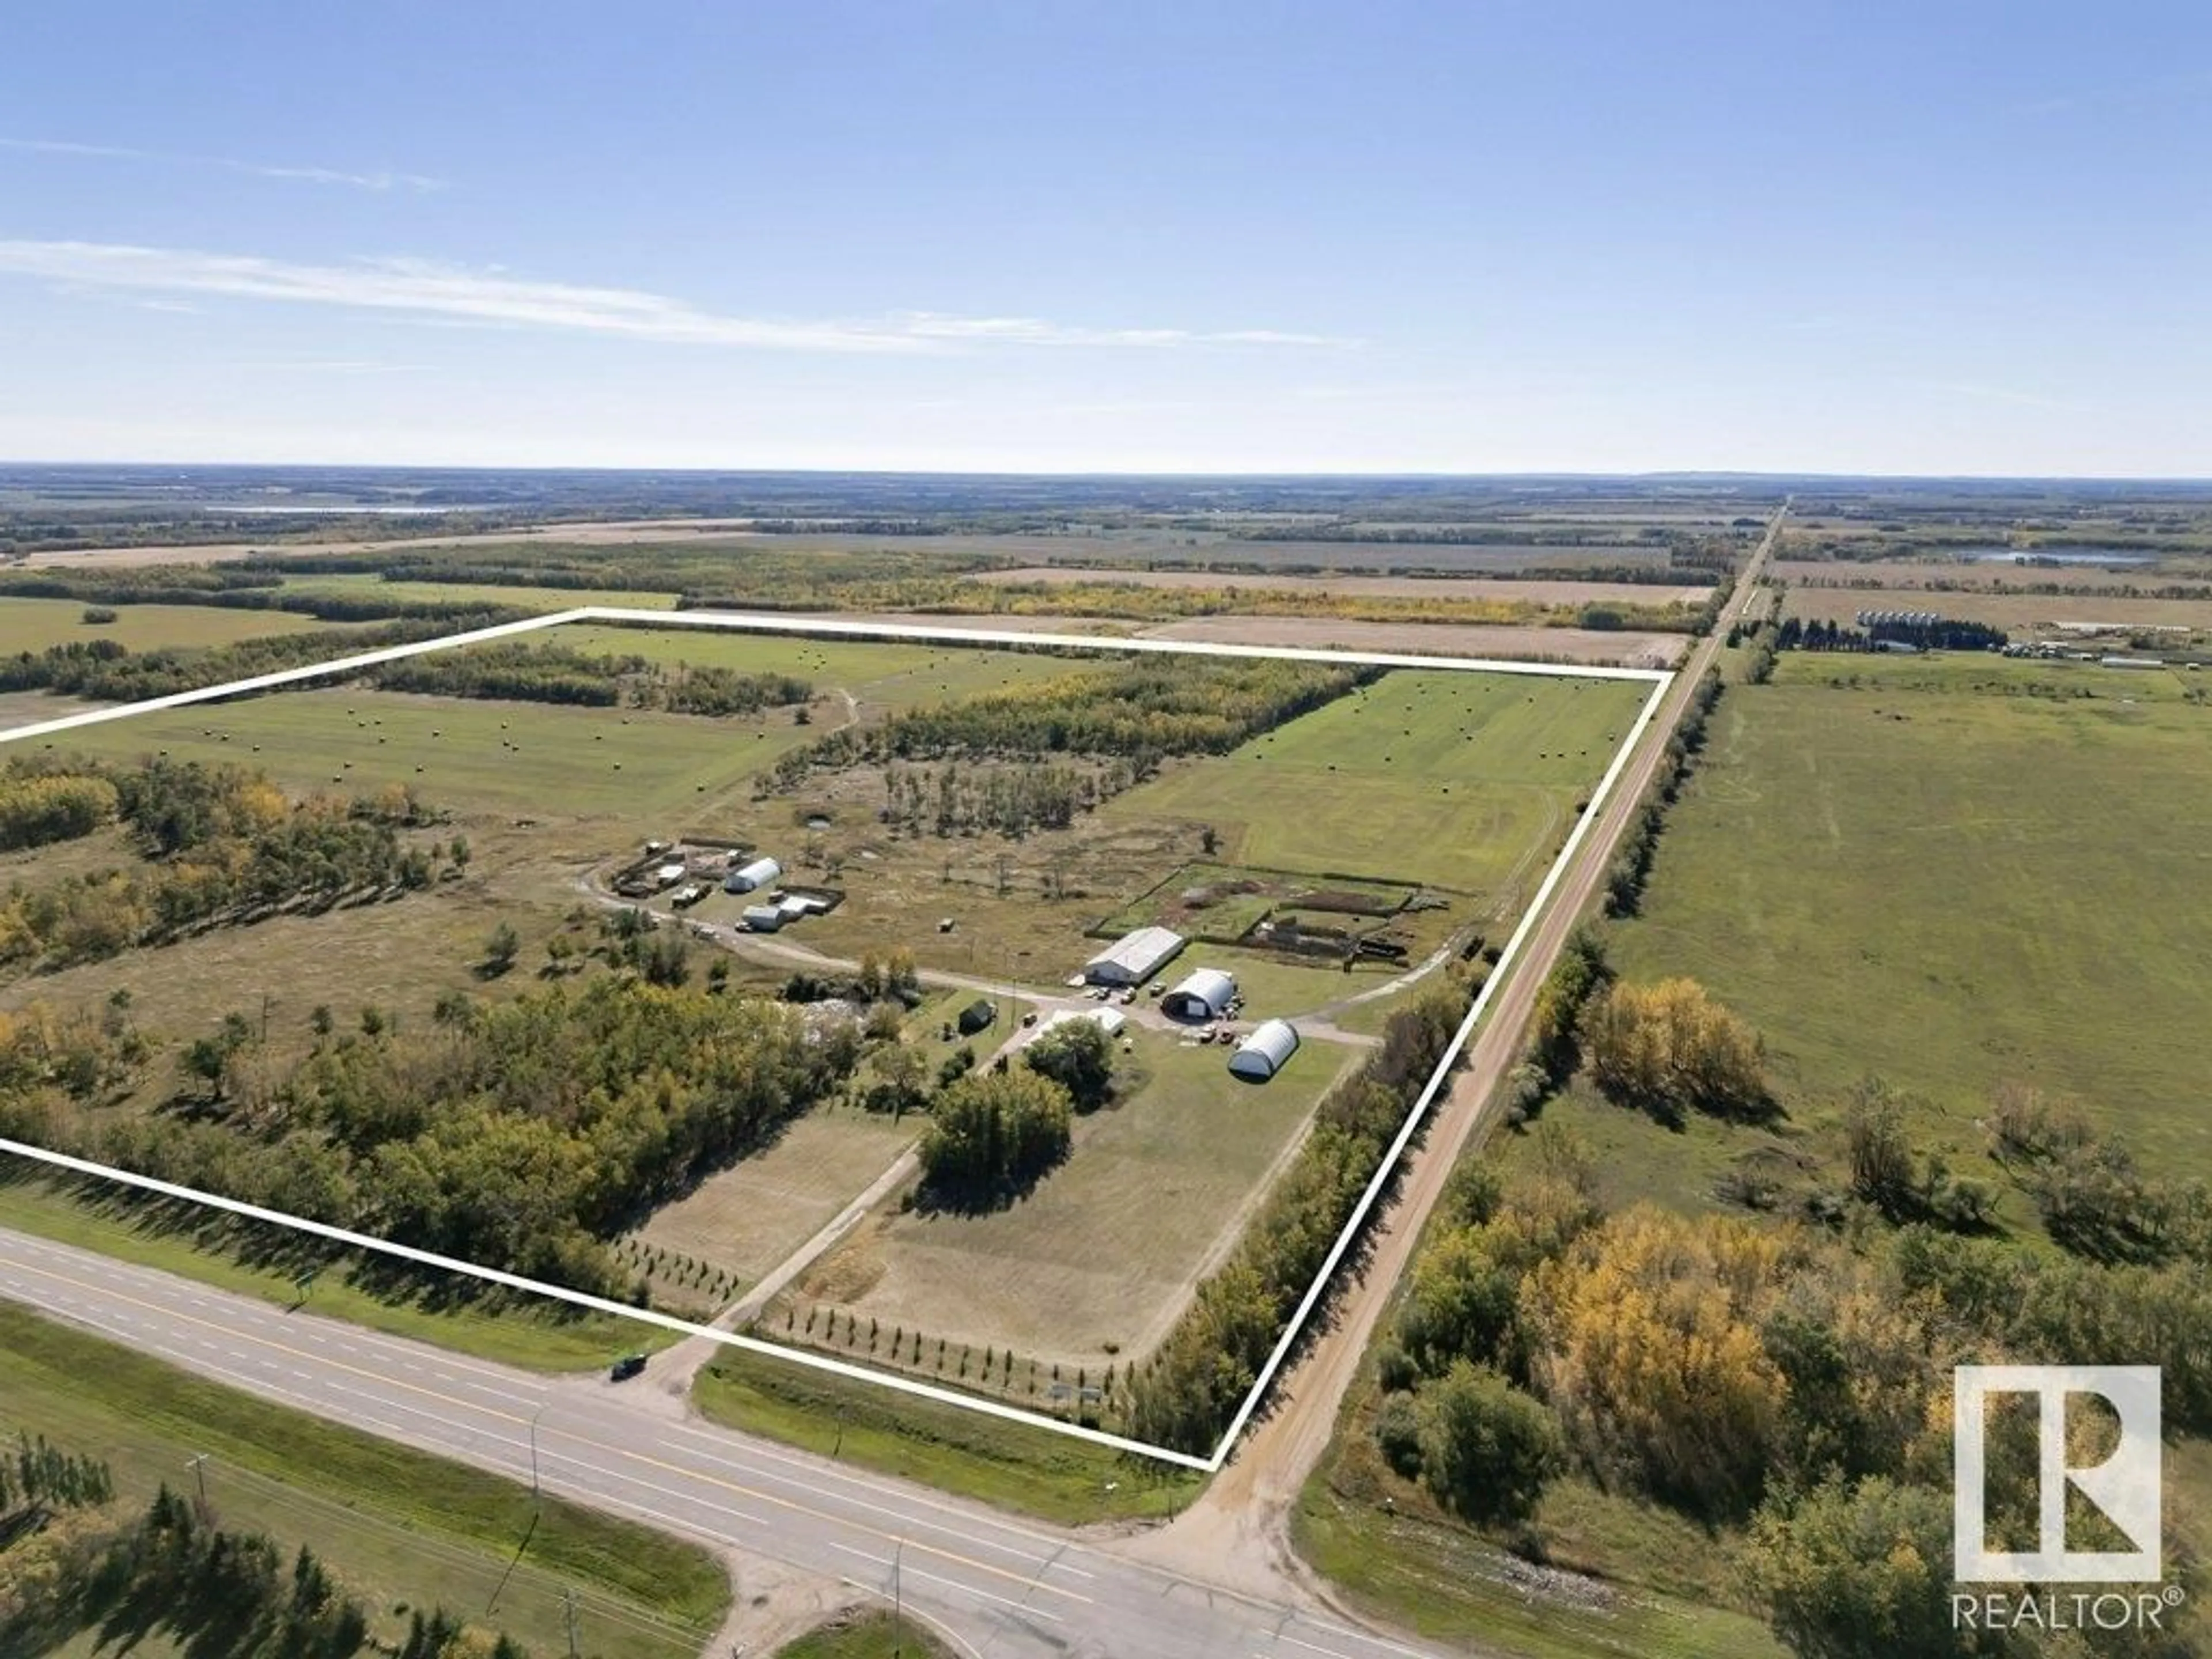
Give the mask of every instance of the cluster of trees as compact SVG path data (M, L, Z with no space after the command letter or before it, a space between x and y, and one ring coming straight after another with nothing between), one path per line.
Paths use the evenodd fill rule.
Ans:
M371 678L382 689L465 697L606 707L631 707L714 716L750 715L769 708L809 703L814 693L809 682L787 674L742 672L727 667L661 665L639 654L590 653L557 644L505 641L461 651L407 659L374 670Z
M1606 915L1615 918L1635 914L1651 872L1667 811L1673 806L1705 746L1711 714L1722 694L1723 684L1717 672L1709 669L1694 688L1669 742L1650 793L1627 829L1607 875Z
M1295 1160L1256 1213L1227 1262L1199 1286L1192 1304L1156 1354L1136 1372L1129 1391L1130 1431L1141 1439L1193 1453L1209 1451L1255 1382L1295 1305L1307 1290L1425 1083L1446 1051L1468 1005L1465 988L1446 984L1392 1017L1381 1045L1358 1073L1329 1093Z
M1022 1054L1026 1067L1052 1080L1066 1091L1075 1110L1082 1115L1095 1111L1110 1103L1115 1090L1113 1040L1095 1020L1079 1019L1067 1022L1035 1040Z
M1893 1132L1896 1102L1874 1088L1855 1106L1851 1180L1872 1225L1835 1234L1765 1219L1673 1213L1643 1204L1610 1214L1598 1200L1589 1155L1571 1134L1547 1124L1525 1144L1512 1180L1480 1162L1455 1175L1376 1359L1381 1392L1370 1424L1382 1459L1452 1513L1514 1536L1563 1472L1670 1506L1735 1540L1742 1568L1781 1638L1800 1654L1845 1656L1958 1650L1948 1612L1951 1452L1947 1400L1953 1365L1964 1361L2159 1364L2168 1425L2188 1433L2212 1428L2212 1211L2201 1188L2145 1184L2161 1241L2149 1259L2113 1259L2099 1243L2052 1257L1924 1213L1945 1173ZM2081 1153L2100 1168L2124 1164L2077 1117L2011 1091L1990 1117L1993 1151L2031 1191ZM1993 1448L1992 1501L1999 1515L2033 1517L2035 1449L2027 1437Z
M945 837L988 832L1018 839L1034 831L1067 829L1079 815L1141 781L1137 762L1110 757L1103 760L1076 762L1030 759L981 763L949 760L938 766L890 763L884 769L886 795L882 820L896 830L918 836L926 833Z
M345 1659L392 1651L373 1639L368 1610L348 1595L312 1550L303 1547L289 1561L265 1534L224 1529L207 1513L164 1485L143 1511L126 1515L112 1504L112 1482L96 1460L53 1456L81 1476L67 1499L70 1513L15 1514L0 1531L0 1645L11 1651L45 1651L96 1628L100 1646L128 1650L150 1639L186 1653L221 1655L226 1659ZM472 1630L440 1609L426 1618L418 1612L398 1659L526 1659L525 1650L507 1637Z
M105 777L67 773L43 773L13 765L0 775L0 850L16 850L82 837L115 820L120 811L120 797L113 783Z
M143 604L187 605L301 614L328 621L351 623L401 620L474 623L495 609L471 599L427 599L363 589L343 592L292 591L265 570L249 562L215 566L161 565L128 568L50 569L0 574L0 596L76 600L88 605L85 622L115 621L114 607ZM500 610L498 619L521 616L523 611Z
M1590 1000L1583 1012L1579 1042L1595 1085L1612 1099L1650 1112L1675 1127L1692 1110L1745 1121L1771 1116L1776 1106L1765 1080L1763 1043L1749 1026L1688 977L1673 977L1647 984L1614 981Z
M112 1475L104 1462L91 1455L70 1453L27 1431L20 1429L14 1458L0 1458L0 1534L33 1525L58 1510L99 1506L113 1499Z
M337 659L377 648L441 636L459 629L510 620L518 613L478 609L456 616L408 618L358 629L301 633L241 641L219 647L167 648L135 653L112 638L71 641L38 652L26 651L0 659L0 691L40 690L101 701L131 702Z
M2009 641L2006 631L1978 622L1941 618L1932 623L1885 621L1863 630L1826 620L1807 621L1792 616L1783 622L1772 638L1776 649L1822 652L1865 652L1884 641L1909 644L1924 649L1984 650L2001 648Z
M18 796L30 804L25 818L52 828L86 822L111 800L149 863L137 868L74 873L39 887L17 880L0 899L0 961L41 962L56 966L109 957L138 944L167 940L194 928L252 920L296 905L316 907L427 887L433 878L428 854L403 843L399 832L428 816L411 792L399 787L353 799L322 794L294 803L263 775L234 767L152 759L131 767L88 768L55 773L12 769L0 783L0 800Z
M793 788L811 773L908 762L1079 757L1119 757L1130 761L1129 775L1140 778L1163 756L1224 753L1249 738L1322 706L1373 678L1377 671L1262 660L1139 661L1099 666L1013 690L976 694L897 714L878 726L847 728L785 756L771 775L774 787Z
M1001 1206L1030 1189L1044 1174L1066 1158L1072 1145L1072 1101L1068 1090L1042 1071L1013 1066L961 1075L938 1091L930 1104L931 1121L919 1145L927 1194L941 1207L971 1210Z

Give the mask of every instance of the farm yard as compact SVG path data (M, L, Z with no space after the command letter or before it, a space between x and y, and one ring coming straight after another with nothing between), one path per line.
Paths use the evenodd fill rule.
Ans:
M958 1380L1030 1400L1032 1361L1037 1369L1036 1403L1043 1403L1056 1365L1071 1382L1079 1368L1100 1375L1119 1357L1148 1353L1182 1309L1191 1285L1237 1235L1243 1217L1323 1092L1352 1056L1349 1049L1314 1043L1279 1083L1257 1090L1229 1076L1218 1049L1146 1030L1125 1065L1139 1078L1127 1097L1079 1121L1067 1164L1024 1202L983 1215L935 1212L889 1200L769 1310L761 1331L844 1352L849 1346L874 1364ZM1000 1359L991 1378L981 1376L986 1349ZM893 1353L893 1333L902 1332L908 1347ZM939 1370L939 1340L953 1358Z
M1265 1197L1330 1086L1371 1051L1384 1018L1445 963L1508 928L1649 693L1645 683L835 639L580 623L404 664L406 690L362 679L144 715L40 742L23 759L118 779L128 821L0 857L36 927L56 882L78 908L143 865L143 795L205 775L240 797L233 861L259 857L281 809L302 833L383 836L383 876L83 950L46 932L0 969L0 1005L27 1029L57 1019L89 1044L140 1048L78 1121L86 1132L264 1182L297 1181L298 1170L231 1154L225 1124L302 1109L351 1114L456 1044L497 1075L499 1045L616 1017L642 1032L697 1021L805 1073L756 1124L672 1164L649 1139L624 1143L622 1196L575 1226L538 1185L555 1245L520 1234L467 1248L473 1258L645 1295L692 1316L716 1313L780 1269L798 1273L759 1329L1063 1408L1051 1368L1126 1368L1161 1338ZM1065 1153L1008 1201L956 1206L900 1168L933 1123L932 1103L1030 1035L1022 1022L1090 1006L1066 984L1107 938L1158 920L1194 923L1195 889L1218 890L1241 925L1188 951L1151 989L1204 965L1232 973L1244 1000L1235 1026L1289 1015L1306 1040L1270 1083L1232 1078L1229 1053L1139 1002L1115 1043L1111 1103L1074 1116ZM444 1182L498 1182L437 1141L435 1094L402 1116ZM887 1194L836 1249L808 1263L793 1254L878 1182ZM419 1224L457 1249L495 1200L458 1200ZM830 896L773 935L751 919L763 896ZM798 1012L808 1030L836 1032L817 1065L777 1033ZM650 1095L609 1082L589 1111L651 1114ZM763 891L725 890L724 874L765 853L776 862ZM717 1043L690 1043L667 1089L690 1090ZM684 872L617 901L616 874L663 866ZM965 1039L951 1023L981 993L994 1018ZM344 1202L343 1183L289 1201ZM454 1112L510 1111L472 1096Z
M1937 591L1905 586L1874 589L1797 586L1788 590L1786 614L1811 621L1832 621L1849 626L1860 612L1872 611L1931 611L1948 619L1981 622L2014 632L2051 633L2072 623L2212 629L2212 586L2196 598L2153 598L2104 590L2048 593L1997 590L1984 586Z

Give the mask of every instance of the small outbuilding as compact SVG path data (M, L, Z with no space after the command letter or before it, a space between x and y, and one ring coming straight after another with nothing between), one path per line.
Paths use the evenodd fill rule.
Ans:
M741 918L744 927L751 932L769 933L779 931L787 919L781 908L775 905L758 905L746 908Z
M1276 1075L1298 1048L1300 1040L1293 1026L1282 1019L1270 1019L1255 1027L1237 1047L1228 1064L1231 1074L1249 1081L1266 1082Z
M749 893L774 884L781 879L783 872L781 865L772 858L762 856L731 872L724 884L726 891L733 894Z
M961 1010L957 1019L957 1030L963 1036L975 1035L995 1023L999 1013L996 1003L990 998L979 998Z
M1162 1000L1161 1007L1170 1018L1198 1023L1224 1018L1236 997L1236 983L1231 974L1214 969L1198 969L1165 994Z
M1047 1017L1036 1029L1032 1042L1054 1030L1076 1022L1087 1022L1097 1025L1109 1038L1119 1036L1127 1024L1127 1016L1116 1008L1101 1007L1095 1009L1066 1009L1057 1011Z
M1128 988L1143 984L1184 949L1185 939L1168 928L1154 926L1134 930L1085 964L1084 979L1091 984Z

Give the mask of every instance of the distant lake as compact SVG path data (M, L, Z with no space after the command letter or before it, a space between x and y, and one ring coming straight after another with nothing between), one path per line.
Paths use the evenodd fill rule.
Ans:
M1972 562L2003 563L2117 566L2147 566L2156 562L2152 556L2094 549L2026 551L2005 549L1972 550L1966 556Z

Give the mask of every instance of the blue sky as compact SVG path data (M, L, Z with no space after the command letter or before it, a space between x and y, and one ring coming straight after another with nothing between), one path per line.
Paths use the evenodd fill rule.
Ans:
M16 11L0 62L0 458L1112 471L1792 470L1942 473L2212 475L2212 9L2200 3L1462 4L844 3L202 5L78 1Z

